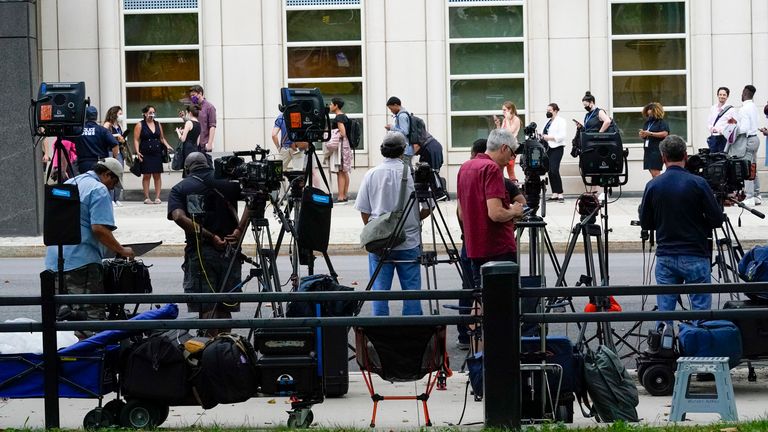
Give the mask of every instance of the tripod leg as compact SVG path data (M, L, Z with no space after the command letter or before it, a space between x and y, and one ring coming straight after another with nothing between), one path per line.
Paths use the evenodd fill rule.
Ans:
M577 225L572 232L572 236L565 255L563 262L562 268L555 285L556 287L560 287L565 286L564 281L565 275L576 245L578 241L579 235L582 231Z

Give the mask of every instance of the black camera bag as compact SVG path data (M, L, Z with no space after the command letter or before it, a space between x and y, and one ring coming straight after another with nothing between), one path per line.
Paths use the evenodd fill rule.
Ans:
M221 333L207 343L200 358L199 368L193 380L194 393L203 408L214 406L218 403L225 404L243 402L256 395L259 384L259 379L255 365L255 352L248 340L235 334Z
M173 331L177 336L170 337L166 334L157 335L143 340L129 351L122 376L122 385L124 395L134 399L145 399L165 402L184 401L189 393L189 367L184 355L183 341L191 337L183 332Z
M298 244L301 249L323 252L327 252L330 233L333 199L331 194L312 186L312 154L319 168L320 173L327 189L330 191L327 179L316 152L312 150L308 155L309 159L305 174L308 179L308 183L303 192L301 208L297 223Z

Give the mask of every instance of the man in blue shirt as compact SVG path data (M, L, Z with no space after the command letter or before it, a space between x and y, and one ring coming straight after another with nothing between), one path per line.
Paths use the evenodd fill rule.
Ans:
M110 156L116 159L119 151L119 145L116 139L110 131L97 122L98 114L96 107L89 105L86 109L86 122L84 125L82 135L77 138L76 144L78 171L81 173L85 173L93 168L96 163L100 160Z
M658 284L711 283L711 269L710 265L711 249L710 238L713 230L721 226L724 218L722 209L715 199L713 191L704 179L689 172L685 168L687 157L685 140L676 135L670 135L659 144L662 158L667 170L649 182L646 186L640 208L640 220L642 228L648 230L655 230L657 243L655 276ZM691 309L700 310L711 309L712 294L690 294ZM658 310L663 311L675 311L678 295L657 295Z
M112 200L109 191L121 182L123 171L122 164L112 157L96 163L91 170L68 180L66 184L77 184L80 201L80 220L81 244L63 246L65 287L59 291L66 294L104 294L102 261L106 248L118 254L129 259L134 259L134 251L129 247L123 247L115 238L111 232L116 229L114 218ZM85 305L61 305L57 315L57 319L76 320L106 320L106 305ZM48 246L44 265L47 270L58 271L58 246Z
M271 136L274 144L278 152L277 158L283 162L283 171L289 171L291 167L291 162L295 159L300 160L304 157L302 150L306 149L306 142L294 142L288 137L288 133L286 123L282 113L275 120Z
M406 146L404 153L404 160L409 163L414 153L413 144L408 141L410 130L410 117L408 111L403 108L401 101L397 96L393 96L388 99L386 104L391 113L392 113L393 123L385 125L386 130L399 132L405 136Z

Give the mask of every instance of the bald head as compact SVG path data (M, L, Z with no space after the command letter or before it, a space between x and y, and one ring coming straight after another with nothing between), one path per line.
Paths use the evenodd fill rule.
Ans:
M193 152L186 157L184 166L187 173L189 173L204 169L209 169L208 161L204 154L200 152Z

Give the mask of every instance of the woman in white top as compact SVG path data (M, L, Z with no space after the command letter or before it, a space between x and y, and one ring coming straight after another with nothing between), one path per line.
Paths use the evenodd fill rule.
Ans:
M515 104L510 101L505 101L502 106L503 120L501 120L495 116L494 117L496 128L503 128L508 130L515 137L517 137L521 126L521 121L517 114L517 110ZM513 155L512 158L506 168L509 179L517 183L517 179L515 175L514 168L516 160L516 155Z
M547 152L549 160L549 182L552 188L552 192L548 200L553 201L564 202L563 188L561 176L559 171L567 135L567 123L564 118L559 117L559 106L555 103L550 103L547 107L546 117L549 119L542 132L542 139L548 142L549 148Z

